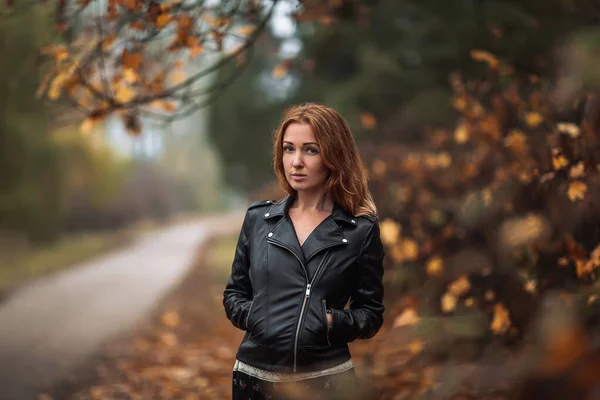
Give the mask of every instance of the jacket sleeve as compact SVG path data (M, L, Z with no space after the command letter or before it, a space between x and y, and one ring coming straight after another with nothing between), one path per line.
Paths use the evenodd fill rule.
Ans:
M232 265L231 273L224 291L223 303L227 317L232 323L236 327L242 330L247 330L247 319L253 295L249 272L249 268L250 260L248 240L249 220L247 211L238 240Z
M357 283L351 295L350 302L350 310L332 310L332 323L330 334L350 342L356 339L368 339L374 336L382 326L384 309L383 302L383 267L384 249L380 239L379 225L375 221L364 241L358 259L358 270Z

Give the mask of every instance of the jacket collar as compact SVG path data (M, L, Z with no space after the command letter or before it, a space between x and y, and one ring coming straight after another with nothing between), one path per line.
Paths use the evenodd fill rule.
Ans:
M277 203L272 204L262 217L265 219L270 219L280 217L284 217L271 230L268 237L273 241L278 243L294 253L304 264L308 263L317 253L328 248L340 245L345 245L349 244L339 223L342 221L352 226L356 226L356 219L352 217L339 206L335 203L331 215L318 225L310 234L301 247L297 235L292 222L288 215L288 211L291 205L294 200L294 196L289 195Z
M276 217L286 216L288 215L288 211L295 198L294 196L288 194L278 202L272 204L271 206L263 216L264 219L268 219ZM358 220L335 202L334 205L331 216L332 219L337 222L342 222L346 223L350 226L356 226Z

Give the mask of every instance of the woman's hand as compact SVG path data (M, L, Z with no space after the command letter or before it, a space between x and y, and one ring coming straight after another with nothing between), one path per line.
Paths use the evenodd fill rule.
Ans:
M326 315L327 319L327 323L330 328L332 325L332 314L328 313Z

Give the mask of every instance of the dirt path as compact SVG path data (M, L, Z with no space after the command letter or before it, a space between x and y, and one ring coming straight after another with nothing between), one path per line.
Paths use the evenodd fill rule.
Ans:
M39 390L67 377L105 342L129 330L151 312L161 298L182 279L194 257L196 249L214 233L224 233L238 230L241 223L242 214L236 213L177 225L160 232L150 234L142 238L128 248L82 264L64 272L33 283L16 292L0 306L0 400L21 400L36 399Z

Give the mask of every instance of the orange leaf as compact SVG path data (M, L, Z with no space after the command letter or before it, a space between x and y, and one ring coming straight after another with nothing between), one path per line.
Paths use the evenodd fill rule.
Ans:
M441 307L443 312L449 312L453 311L456 307L457 302L457 298L451 293L446 293L442 296L441 301Z
M136 72L133 69L129 68L125 68L123 74L125 81L131 84L136 82L138 78L138 76Z
M123 64L125 68L130 68L136 71L139 69L142 62L142 56L141 52L131 52L131 53L126 49L125 48L122 55L123 63Z
M457 297L461 296L470 290L470 283L467 277L463 275L461 277L451 283L448 288L448 291Z
M405 326L415 325L419 322L420 318L416 312L413 308L406 308L400 315L395 318L393 326L395 328Z
M427 263L426 267L426 271L429 276L440 276L442 273L443 266L443 262L441 258L439 257L432 257Z
M121 86L120 86L116 93L115 98L118 102L123 103L127 103L131 101L135 96L136 95L135 91L128 86L124 85L123 85Z
M553 156L552 161L553 166L554 170L559 170L568 166L569 162L567 158L563 155L559 153L558 153Z
M470 52L471 56L474 60L479 61L485 62L493 69L497 68L499 64L499 62L497 58L489 52L481 50L475 50L475 49Z
M578 200L582 200L584 198L587 191L587 185L583 182L579 181L575 181L575 182L570 183L567 194L570 200L574 202Z
M96 123L97 119L91 118L87 118L81 123L79 128L82 133L87 134L91 133L91 132L93 128Z
M456 129L454 133L454 138L455 142L459 144L463 144L468 141L469 137L469 132L468 127L464 124L461 123Z
M251 25L244 25L246 26L242 26L236 29L236 32L244 36L249 36L253 34L256 28L255 26Z
M366 129L373 129L375 128L377 123L376 119L372 113L368 112L362 112L360 115L361 122L362 126Z
M397 243L400 237L401 227L397 222L388 218L384 220L380 223L380 234L382 242L387 245L393 245Z
M421 339L416 339L409 343L408 347L410 352L415 355L421 353L424 347L424 343Z
M510 315L508 310L500 303L495 304L493 319L490 328L494 333L499 334L507 332L511 325Z
M280 79L287 75L288 71L288 63L286 62L282 62L275 66L275 67L272 72L272 77L276 79Z
M536 112L528 112L530 113L526 113L525 118L527 125L533 128L535 128L540 125L543 121L543 117L540 113Z
M169 14L164 13L160 15L159 15L156 20L156 26L160 28L162 28L172 21L172 16Z
M570 179L575 179L582 178L584 175L584 171L585 169L583 161L580 161L580 162L570 168L569 175Z
M179 315L177 312L171 311L167 311L162 314L161 318L162 324L170 328L174 328L179 325L180 320Z

